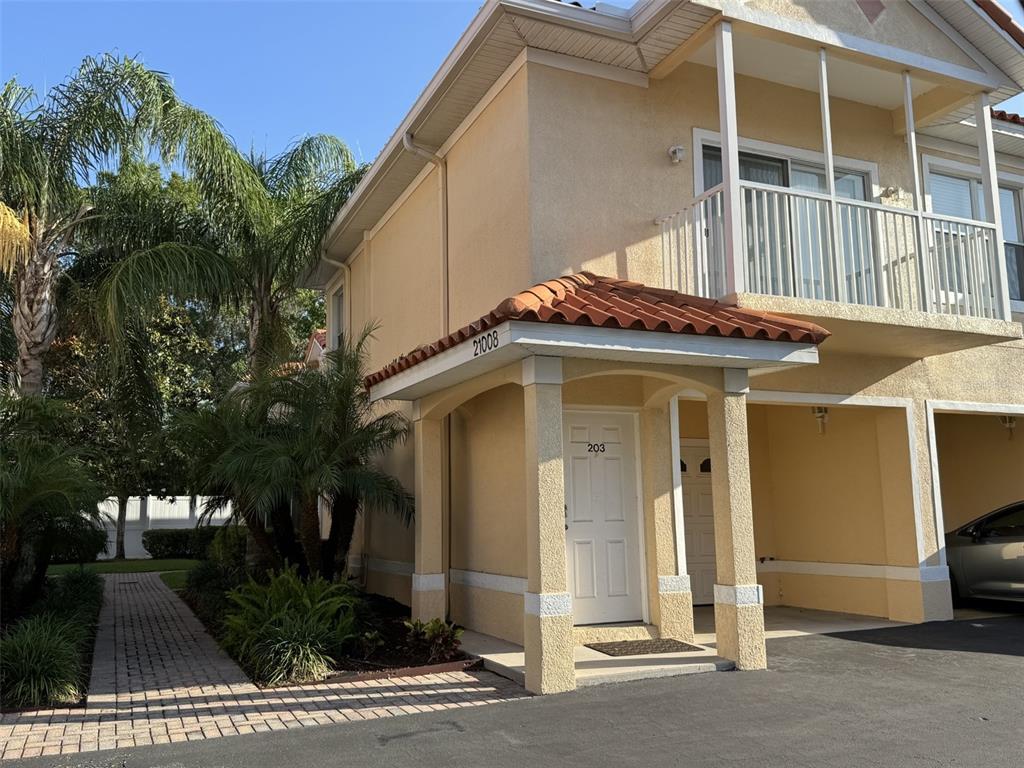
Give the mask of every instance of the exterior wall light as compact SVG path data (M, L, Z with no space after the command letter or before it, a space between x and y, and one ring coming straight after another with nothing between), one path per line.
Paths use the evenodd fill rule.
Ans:
M828 408L820 406L815 406L811 408L812 414L818 423L818 430L819 434L824 435L826 431L826 426L829 417Z
M668 154L672 163L674 164L678 164L686 157L686 148L681 145L673 145L668 150Z
M1000 415L999 419L1001 423L1008 431L1009 439L1013 439L1017 418L1013 415Z

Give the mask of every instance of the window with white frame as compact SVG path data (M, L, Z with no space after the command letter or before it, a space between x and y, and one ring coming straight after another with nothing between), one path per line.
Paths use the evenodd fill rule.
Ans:
M983 188L980 179L968 175L951 172L931 170L928 176L928 192L931 202L931 210L938 214L982 221L986 218ZM999 190L1000 207L1010 299L1017 302L1024 302L1024 220L1022 216L1022 188L1000 184Z
M343 336L345 332L344 305L344 291L343 287L339 287L330 297L329 306L329 327L332 335L328 340L328 344L331 349L335 349L341 346Z

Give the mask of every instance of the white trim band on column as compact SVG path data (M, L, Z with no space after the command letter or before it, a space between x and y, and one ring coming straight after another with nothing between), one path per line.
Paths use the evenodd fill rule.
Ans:
M427 573L425 574L417 573L412 574L412 590L416 592L422 592L443 591L445 587L445 577L443 573Z
M714 584L714 603L719 604L726 604L739 606L763 604L763 590L761 585L726 585Z
M680 575L658 576L658 588L659 594L682 593L691 593L691 584L689 575L684 574Z
M572 599L570 593L536 593L524 592L524 612L529 615L533 615L541 617L572 616Z
M949 579L949 569L946 565L924 566L900 566L868 564L769 560L756 565L758 573L778 573L855 578L871 578L906 581L943 581Z

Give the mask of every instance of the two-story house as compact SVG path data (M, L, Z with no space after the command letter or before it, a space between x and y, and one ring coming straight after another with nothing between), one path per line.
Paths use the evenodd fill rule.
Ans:
M527 688L546 693L575 687L574 647L580 638L662 637L693 640L695 611L713 611L717 653L744 670L766 666L764 607L789 606L921 623L953 616L943 532L1024 494L1024 435L1013 436L1024 401L1024 220L1024 123L991 107L1024 90L1024 32L994 0L642 0L630 9L541 0L487 0L333 223L314 282L328 293L330 342L373 321L371 394L407 410L415 437L387 460L417 496L414 527L380 514L365 519L350 560L363 562L368 588L409 604L418 618L442 617L524 648Z

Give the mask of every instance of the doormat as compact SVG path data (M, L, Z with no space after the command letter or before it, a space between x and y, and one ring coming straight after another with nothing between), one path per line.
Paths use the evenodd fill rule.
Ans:
M584 646L606 655L615 657L644 655L649 654L664 654L685 652L702 651L706 649L673 639L651 639L594 643L588 644Z

